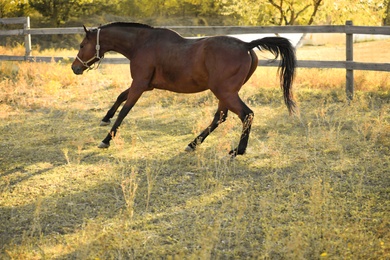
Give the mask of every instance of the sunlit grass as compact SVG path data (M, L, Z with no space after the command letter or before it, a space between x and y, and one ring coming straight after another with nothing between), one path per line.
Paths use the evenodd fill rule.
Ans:
M355 72L356 94L350 105L345 99L345 71L339 70L299 69L295 83L295 95L299 101L300 116L289 117L277 84L276 69L260 67L241 93L242 99L256 112L247 154L232 161L227 153L237 143L241 129L240 121L233 114L193 153L185 153L184 148L211 120L217 105L216 99L208 92L191 95L182 95L156 90L144 94L126 119L109 149L101 150L95 147L110 129L97 126L118 94L130 85L129 67L124 65L107 65L78 77L73 75L69 64L54 64L2 62L0 66L0 127L3 139L0 145L0 257L6 259L131 259L135 258L218 259L257 259L387 259L390 253L389 210L390 114L388 73L370 72Z

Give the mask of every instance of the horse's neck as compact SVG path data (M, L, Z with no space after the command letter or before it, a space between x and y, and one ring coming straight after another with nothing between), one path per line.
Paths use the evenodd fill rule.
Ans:
M105 38L106 51L112 51L117 52L123 55L129 59L131 59L131 57L136 51L140 46L142 46L144 41L146 41L145 36L140 38L139 30L147 30L149 29L137 28L118 28L118 29L107 31Z

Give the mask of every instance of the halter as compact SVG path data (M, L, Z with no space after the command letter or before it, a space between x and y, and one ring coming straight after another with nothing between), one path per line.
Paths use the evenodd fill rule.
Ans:
M82 65L90 70L94 69L96 67L96 69L98 68L101 62L101 61L104 57L105 56L100 57L99 50L100 52L100 46L99 42L100 30L102 29L98 28L97 31L97 39L96 48L95 46L96 51L95 55L90 59L88 61L84 61L80 59L78 55L76 56L77 60L79 60L82 64ZM98 59L99 62L97 66L94 65L97 63L95 61L91 66L87 64L89 63L95 59Z

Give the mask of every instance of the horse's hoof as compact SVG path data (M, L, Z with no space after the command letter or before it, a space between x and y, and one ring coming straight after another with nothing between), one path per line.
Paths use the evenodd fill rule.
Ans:
M236 147L236 149L230 151L229 154L230 155L232 159L238 156L239 155L243 155L245 153L245 149L244 151L239 151Z
M229 154L232 160L233 159L238 155L240 155L240 154L237 149L233 149L235 150L231 150L229 153Z
M100 122L100 126L106 126L110 125L111 121L109 119L107 122L103 121Z
M187 146L185 149L186 152L193 152L195 149L190 146Z
M107 144L103 142L100 142L99 146L98 144L98 148L107 148L111 145L109 144Z

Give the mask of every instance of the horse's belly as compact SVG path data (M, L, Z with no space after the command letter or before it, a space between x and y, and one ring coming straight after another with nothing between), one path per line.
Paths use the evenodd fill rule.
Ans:
M208 89L208 87L204 86L199 86L191 84L186 84L180 83L182 84L160 84L152 85L153 88L158 89L166 90L178 93L195 93L204 91Z
M193 75L167 76L166 77L155 75L151 83L151 88L166 90L179 93L193 93L200 92L204 91L208 89L207 83L206 83L204 78L197 79L191 76Z

